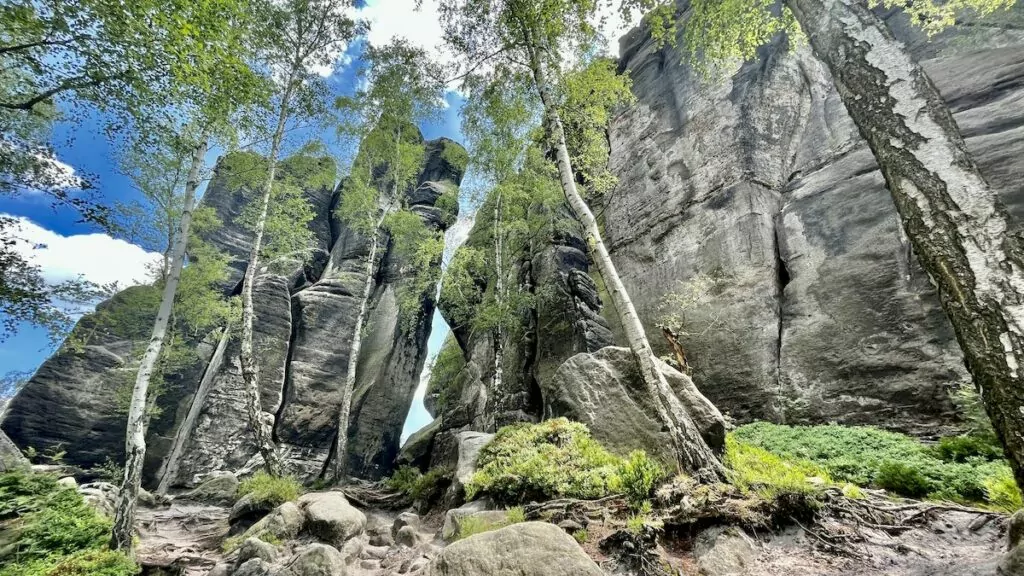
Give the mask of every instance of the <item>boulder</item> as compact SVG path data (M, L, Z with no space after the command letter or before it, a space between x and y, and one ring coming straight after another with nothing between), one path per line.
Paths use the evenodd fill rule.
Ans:
M119 492L119 488L113 484L106 482L96 482L81 485L78 490L86 502L98 512L104 515L112 518L115 514Z
M554 525L540 522L526 522L475 535L451 544L442 550L430 564L429 572L433 576L603 576L601 569L586 555L573 538Z
M454 478L453 487L456 491L461 493L462 489L469 481L477 469L477 462L480 450L494 438L494 434L472 431L466 431L456 434L457 450L458 456Z
M739 529L735 527L716 527L704 531L699 534L693 546L693 553L697 563L698 572L700 576L745 576L751 573L755 558L755 550L749 538Z
M244 495L233 504L229 514L229 522L234 523L246 519L259 518L274 509L273 505L266 501L259 500L251 493Z
M282 576L345 576L345 563L342 554L336 549L327 545L316 543L301 548L294 557L287 564L287 568L282 572Z
M429 466L434 444L434 438L441 428L441 419L436 417L433 421L411 435L402 447L395 462L397 466L409 465L424 472Z
M238 566L231 574L231 576L275 576L279 573L275 567L259 558L253 558Z
M474 518L488 525L497 526L503 525L507 519L507 514L505 510L494 510L492 504L485 500L478 500L466 504L458 508L449 509L445 514L441 535L445 541L452 541L457 537L464 521L468 518Z
M233 565L228 563L217 563L205 576L231 576L233 569Z
M8 472L16 470L26 470L30 468L31 464L14 443L8 438L6 434L0 431L0 473Z
M639 374L633 354L629 348L607 347L593 353L580 353L566 360L549 380L542 383L545 415L549 417L563 416L588 425L594 438L614 452L623 455L636 448L643 448L650 454L668 462L674 461L671 439L663 432L651 399ZM719 411L698 392L691 379L660 360L656 360L659 368L700 431L703 438L713 449L720 452L724 448L725 422Z
M305 494L298 500L298 504L305 514L305 522L303 530L313 536L323 541L339 547L343 545L347 540L363 532L366 525L366 518L363 513L349 504L343 493L333 491L331 492L317 492Z
M231 505L235 503L239 482L236 476L229 472L216 472L191 491L185 493L179 498L200 502L222 505Z
M295 503L288 502L279 506L250 527L245 533L248 536L263 537L268 534L280 540L288 540L296 537L302 528L305 518L304 514Z
M1024 574L1024 508L1011 516L1008 529L1008 551L1000 560L997 570L998 576L1012 576Z
M414 529L418 529L421 521L419 515L412 512L402 512L394 520L391 530L392 536L396 535L398 531L404 527L409 526L413 527Z
M243 542L238 550L237 564L240 565L251 559L256 558L260 559L268 563L272 563L277 558L277 548L273 545L262 540L256 537L248 537Z

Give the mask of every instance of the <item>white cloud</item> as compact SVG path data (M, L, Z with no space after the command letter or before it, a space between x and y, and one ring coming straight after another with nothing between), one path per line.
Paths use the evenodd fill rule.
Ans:
M413 45L424 49L444 65L453 62L452 54L443 46L442 31L438 9L438 0L423 0L419 9L416 9L417 0L369 0L365 6L356 12L357 16L368 21L371 27L366 39L374 46L382 46L397 38L405 38Z
M46 282L55 283L79 277L98 284L119 283L122 287L147 282L147 266L159 260L160 255L123 240L99 233L64 236L42 227L24 217L17 217L18 229L12 233L18 240L14 248L28 261L39 266Z

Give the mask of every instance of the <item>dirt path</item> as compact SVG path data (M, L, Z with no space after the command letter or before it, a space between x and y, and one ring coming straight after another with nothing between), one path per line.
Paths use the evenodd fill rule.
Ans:
M222 558L221 543L228 532L228 509L221 507L188 502L176 502L167 507L159 508L139 507L137 523L140 534L140 540L137 556L140 563L147 568L162 568L171 573L186 576L203 576Z

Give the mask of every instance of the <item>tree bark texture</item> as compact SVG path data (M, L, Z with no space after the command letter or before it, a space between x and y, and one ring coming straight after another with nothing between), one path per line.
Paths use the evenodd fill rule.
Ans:
M112 533L111 549L132 552L135 513L146 449L147 414L150 403L148 397L149 384L159 358L165 340L184 261L196 192L199 185L200 172L208 146L208 137L204 134L193 149L188 177L184 192L184 206L169 258L162 297L149 343L142 357L132 392L127 423L125 446L126 457L123 480L119 491Z
M931 80L875 14L854 0L785 0L806 32L815 55L829 67L843 102L879 164L907 234L920 261L938 288L941 304L951 322L970 371L1020 486L1024 486L1024 381L1020 375L1024 356L1024 253L1004 207L971 158L954 119Z

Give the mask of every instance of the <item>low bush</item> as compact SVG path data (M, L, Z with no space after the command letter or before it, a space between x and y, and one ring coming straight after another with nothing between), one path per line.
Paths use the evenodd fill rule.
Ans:
M397 469L386 482L391 489L405 494L415 501L425 501L430 502L441 496L443 491L448 486L446 482L450 476L450 471L440 467L431 469L425 474L410 466L404 466Z
M460 520L459 527L455 540L460 540L481 533L498 529L525 521L525 511L520 507L516 507L506 510L505 519L497 521L481 516L468 516Z
M77 491L60 485L53 476L18 471L0 475L0 533L9 531L17 541L0 551L0 576L126 576L138 573L138 568L125 555L108 551L106 547L110 539L111 521L91 508Z
M994 437L972 435L968 436L943 437L934 448L934 453L942 460L950 462L967 462L977 458L989 461L1002 459L1003 455L1002 449Z
M733 434L729 434L726 439L725 463L730 481L742 492L753 493L766 500L772 500L789 495L811 495L823 485L831 483L831 479L825 470L808 461L792 458L784 458L767 450L737 439ZM818 478L821 482L814 482L812 478Z
M995 474L986 478L984 482L987 502L993 507L1004 512L1011 513L1024 507L1021 492L1018 488L1011 470L1006 466Z
M622 489L632 509L638 509L643 503L649 499L656 485L664 476L664 472L660 464L650 457L642 450L637 450L630 453L629 457L620 465L619 472Z
M909 436L868 427L850 427L834 425L808 426L788 426L759 422L739 427L729 436L745 445L760 448L787 460L807 462L821 468L836 481L853 483L860 486L884 488L902 496L954 501L969 504L989 505L1002 509L1014 505L1008 485L1012 486L1012 476L1006 462L997 458L990 441L980 437L963 437L946 439L933 448Z
M263 471L260 471L240 483L237 492L238 498L250 494L256 503L264 503L271 507L275 507L298 498L303 492L302 486L296 479L289 477L279 477L273 476Z
M585 425L559 418L535 424L516 424L500 429L493 440L481 450L478 460L478 469L465 487L467 499L486 494L501 502L512 504L565 497L595 499L619 491L622 487L619 471L623 461L609 452L593 439Z

